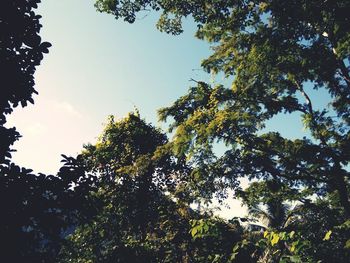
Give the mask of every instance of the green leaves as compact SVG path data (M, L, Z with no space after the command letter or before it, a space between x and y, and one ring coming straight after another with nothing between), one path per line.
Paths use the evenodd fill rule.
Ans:
M328 241L330 239L332 232L330 229L325 235L323 239L323 241Z
M346 242L345 246L343 247L346 249L350 249L350 240L349 238Z
M271 245L273 246L277 244L279 242L280 238L279 234L272 233L271 236L272 234Z
M310 247L310 242L304 238L302 233L294 232L296 231L286 232L284 231L280 232L274 231L270 231L266 230L263 235L264 238L258 241L257 246L264 251L265 255L265 260L274 261L278 259L278 262L283 262L287 263L292 262L315 262L313 261L309 261L309 255L306 253Z
M294 237L295 233L295 231L292 231L289 233L289 237L292 239Z
M193 239L202 238L206 236L213 236L217 235L217 229L215 228L215 224L209 220L200 219L198 220L194 220L194 219L190 221L191 223L192 228L190 229L190 233Z
M186 156L190 162L211 164L216 161L212 153L212 147L217 141L224 142L228 147L248 153L249 158L241 161L226 159L227 167L233 167L235 179L240 176L254 178L282 177L288 185L300 184L306 187L312 186L315 192L321 193L329 183L323 171L330 170L328 165L331 155L322 147L327 144L329 148L339 153L339 162L348 162L349 158L339 146L348 142L349 121L348 82L349 70L344 66L349 54L345 47L348 42L350 23L347 17L350 7L347 1L327 1L320 5L316 0L306 4L296 1L198 1L143 0L122 2L101 0L96 3L100 11L109 12L132 23L136 15L144 8L162 11L157 27L169 33L177 34L181 32L181 18L191 15L198 26L197 37L214 44L213 53L201 64L207 72L223 73L233 81L230 87L212 87L202 81L196 81L198 85L190 89L187 95L181 97L171 106L160 110L160 117L163 121L168 117L175 119L169 129L176 129L176 135L172 145L174 153L179 156ZM282 113L301 114L306 130L310 131L313 140L308 141L301 139L306 147L298 150L305 152L303 157L293 146L301 141L290 141L288 145L280 145L281 140L271 140L271 145L275 146L272 153L268 148L255 147L260 139L258 135L267 121ZM317 108L309 95L311 89L313 94L318 90L323 90L322 97L327 97L330 107ZM317 160L311 160L306 156L317 156ZM249 171L248 167L249 162L253 162ZM342 202L347 203L344 197Z

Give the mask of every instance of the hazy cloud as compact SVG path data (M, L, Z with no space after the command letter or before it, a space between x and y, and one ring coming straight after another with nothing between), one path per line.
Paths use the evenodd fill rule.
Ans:
M41 136L45 134L48 130L47 126L39 122L38 122L30 124L26 127L25 128L25 133L29 135L36 136Z
M63 102L53 102L54 107L58 110L68 114L75 117L81 118L83 116L73 105L66 101L61 101Z

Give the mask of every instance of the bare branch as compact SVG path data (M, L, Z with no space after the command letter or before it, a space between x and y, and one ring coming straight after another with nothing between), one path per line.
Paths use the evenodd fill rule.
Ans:
M200 84L200 81L198 81L192 78L191 77L189 81L192 81L198 84Z

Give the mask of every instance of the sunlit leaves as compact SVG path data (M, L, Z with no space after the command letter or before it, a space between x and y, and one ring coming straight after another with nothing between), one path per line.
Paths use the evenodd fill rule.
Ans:
M78 262L92 259L107 262L114 259L118 262L157 262L170 257L180 260L190 238L187 219L192 214L183 197L182 205L178 205L169 197L178 198L178 184L185 171L184 166L178 166L167 150L163 148L156 152L157 147L162 147L166 142L166 136L157 129L140 118L139 113L131 113L125 118L116 121L111 116L103 132L95 145L86 145L82 154L77 157L84 162L88 171L97 175L96 185L98 191L90 193L91 204L94 208L86 224L80 225L68 240L68 245L62 250L62 262L69 262L72 258ZM167 250L168 255L163 251Z
M326 241L330 239L331 237L332 232L330 229L325 235L323 239L323 241Z

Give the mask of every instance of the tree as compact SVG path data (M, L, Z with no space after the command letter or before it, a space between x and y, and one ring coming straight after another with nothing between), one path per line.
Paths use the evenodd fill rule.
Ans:
M196 36L212 44L213 54L202 62L203 70L215 74L223 74L232 81L232 86L212 85L198 80L187 94L181 97L170 106L159 110L160 120L173 119L170 129L176 133L170 144L176 156L184 156L194 165L190 178L199 186L198 195L210 200L213 193L223 192L228 188L239 189L237 181L240 177L252 180L278 182L289 194L282 194L284 201L296 200L313 203L312 195L325 199L346 218L350 219L350 206L349 193L350 181L348 168L350 157L350 68L350 21L348 17L350 10L350 2L344 0L330 1L280 0L224 1L198 0L190 1L148 0L120 1L98 0L95 5L99 11L108 13L132 23L140 11L153 10L162 12L157 26L160 30L174 34L182 33L181 19L191 15L198 27ZM277 131L264 131L267 122L278 115L287 119L291 114L299 116L309 135L298 139L285 138ZM218 141L227 145L227 151L221 156L216 156L213 146ZM327 97L328 105L321 105L315 100L319 96ZM329 196L335 196L333 201L328 200Z
M91 198L96 211L85 224L81 224L69 238L69 242L62 252L62 262L83 262L90 259L94 262L158 262L163 259L167 262L182 261L186 256L186 249L191 240L189 233L188 208L177 205L170 197L186 170L180 167L172 156L156 155L156 149L167 142L166 136L159 130L142 120L138 113L131 113L125 118L115 122L112 115L97 143L85 145L82 154L77 158L84 162L87 170L98 175L98 191Z
M41 0L2 0L0 4L0 57L1 79L0 114L0 203L1 211L0 224L1 262L57 262L56 257L61 248L65 236L77 222L83 218L83 209L87 214L90 209L86 197L86 193L92 190L92 177L87 175L79 162L75 159L64 156L64 164L56 176L40 174L36 175L29 169L23 168L11 162L11 146L20 136L14 127L10 128L5 127L6 118L19 104L24 108L28 102L34 103L33 95L38 93L34 87L34 75L36 68L40 63L51 44L43 42L39 34L41 26L40 17L34 12Z
M178 189L188 173L188 168L179 160L170 155L159 154L160 148L167 143L166 136L160 131L140 118L139 113L130 113L127 117L117 121L111 116L97 143L85 145L83 152L78 158L84 161L88 171L98 174L98 191L93 193L92 199L96 212L87 222L79 225L75 232L68 237L68 242L61 254L61 262L84 262L90 260L94 262L207 262L211 258L211 263L217 253L227 258L231 251L232 244L240 239L239 229L219 220L212 218L208 215L201 215L188 206L186 198L180 197ZM208 225L202 226L195 222L203 222L207 219ZM209 227L215 230L210 233L203 233L209 231ZM196 239L192 241L192 235L196 235ZM200 233L204 234L199 238Z
M266 228L274 228L279 229L283 228L286 222L287 216L288 208L281 200L276 199L268 200L265 204L266 208L257 205L250 207L248 213L255 218L261 220L266 226Z
M6 115L11 113L20 103L24 108L28 102L34 103L32 96L38 92L34 89L34 75L36 68L40 63L43 58L43 53L48 53L48 49L52 44L42 41L39 35L41 26L39 21L40 16L35 14L34 10L41 1L39 0L19 0L13 1L9 0L5 0L0 2L0 67L2 71L2 76L1 80L2 84L0 102L0 163L4 163L6 159L10 158L10 147L20 136L18 132L13 128L6 128L3 126L6 122Z
M57 262L57 256L64 242L65 236L73 230L75 225L84 220L85 216L91 213L92 208L90 206L91 202L87 194L93 190L93 177L87 175L81 164L72 158L66 157L65 163L56 176L40 174L35 176L30 169L21 168L14 164L1 168L0 181L0 206L2 210L2 215L0 219L0 236L2 252L0 258L2 262Z
M204 70L215 73L222 72L228 77L233 77L232 87L228 88L221 86L212 87L204 82L200 82L171 106L160 110L161 120L171 116L175 120L171 127L176 128L176 136L173 142L179 154L192 153L212 162L211 145L217 140L225 142L230 148L220 160L226 159L226 163L235 160L230 166L232 177L267 178L276 178L289 184L313 188L317 193L336 191L345 213L350 217L350 206L348 188L349 175L346 166L349 161L349 93L350 84L348 64L350 51L349 44L350 39L348 14L350 7L349 1L307 1L297 0L288 2L275 0L267 1L169 1L165 0L145 1L96 1L97 10L113 13L117 18L122 18L132 23L137 13L147 8L163 11L158 25L163 30L174 33L181 32L180 19L191 14L199 28L196 35L214 45L214 53L202 63ZM311 135L310 139L304 138L293 140L284 138L277 133L260 134L266 122L280 113L298 113ZM313 90L324 90L328 95L330 107L315 108L309 94Z
M312 203L308 203L298 206L293 212L293 216L294 220L291 220L289 227L291 229L295 229L296 232L303 233L303 239L310 243L302 250L300 254L305 257L308 256L312 258L314 262L320 261L325 262L347 262L350 256L350 252L346 245L350 235L350 221L345 218L342 210L338 208L336 203L339 202L335 196L328 196L328 199L319 199Z

